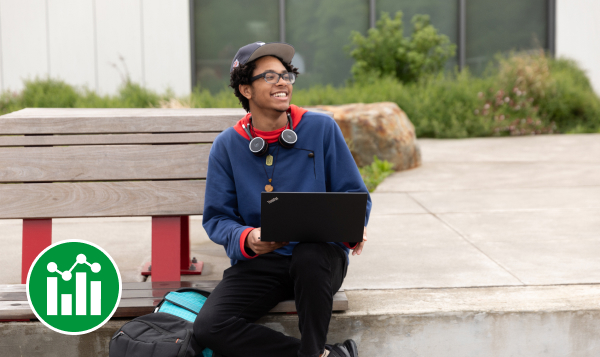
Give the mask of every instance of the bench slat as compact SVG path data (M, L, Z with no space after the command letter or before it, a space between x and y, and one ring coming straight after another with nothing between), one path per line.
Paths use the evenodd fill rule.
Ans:
M113 217L142 216L199 215L203 213L203 205L206 180L174 180L168 181L95 182L18 184L0 184L0 196L2 200L0 207L0 219L39 218ZM40 206L40 202L46 203Z
M192 133L162 134L117 134L95 135L59 135L37 136L0 136L0 147L29 146L35 145L39 146L66 145L105 145L138 144L157 144L178 143L182 144L187 143L212 143L219 133L217 132L209 133Z
M208 156L211 148L211 144L187 144L183 145L133 145L111 146L72 146L50 147L22 147L0 148L0 182L98 181L113 180L191 179L205 178L208 164Z
M122 282L122 290L152 290L163 289L174 290L185 287L192 287L200 289L213 289L221 280L200 280L196 281L176 281L154 282ZM5 292L26 292L26 284L0 284L0 293Z
M220 132L234 125L246 112L242 109L169 109L147 108L140 109L90 108L28 108L0 116L0 135L39 134L133 133L176 132L202 132L213 131Z
M154 310L155 306L161 301L161 298L130 298L121 300L118 307L113 317L135 317L150 313ZM0 301L0 320L5 319L34 319L36 318L26 300L19 300L17 301ZM340 291L334 296L333 305L333 311L343 311L348 309L348 300L344 291ZM292 312L296 312L295 304L293 300L287 300L281 302L270 311L271 313Z

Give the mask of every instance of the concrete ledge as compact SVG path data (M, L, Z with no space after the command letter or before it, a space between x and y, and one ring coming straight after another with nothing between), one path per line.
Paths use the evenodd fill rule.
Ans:
M328 340L333 343L349 338L356 339L362 356L442 356L446 357L539 356L600 356L600 299L600 285L563 285L555 286L498 287L478 288L375 290L346 291L350 304L350 311L333 314ZM50 357L89 356L107 356L109 340L113 333L128 320L115 319L93 333L82 336L61 335L48 329L39 322L20 322L0 323L0 349L3 357L41 355ZM286 334L299 337L297 315L271 314L258 322Z

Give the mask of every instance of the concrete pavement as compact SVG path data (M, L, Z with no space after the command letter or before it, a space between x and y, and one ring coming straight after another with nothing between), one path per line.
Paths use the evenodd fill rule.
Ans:
M330 329L331 343L350 337L359 341L362 355L414 356L600 356L600 340L597 336L600 318L600 221L600 134L446 140L419 139L423 155L423 167L394 174L386 179L372 195L374 205L368 229L369 240L362 255L352 257L344 287L350 300L350 311L334 315ZM125 281L140 281L141 264L150 258L150 218L111 218L107 219L56 219L53 229L53 241L75 238L90 240L104 247L118 263ZM200 217L191 217L192 254L206 263L203 276L184 279L219 279L229 262L222 248L212 243L203 231ZM0 250L4 253L0 265L0 283L19 283L21 221L0 221ZM297 319L293 316L269 316L261 322L288 334L297 335ZM115 321L97 333L106 335L122 322ZM27 325L13 323L16 329Z

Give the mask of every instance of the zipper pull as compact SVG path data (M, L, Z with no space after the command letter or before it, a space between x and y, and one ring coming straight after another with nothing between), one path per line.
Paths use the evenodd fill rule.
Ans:
M114 336L113 336L111 340L113 340L118 337L125 334L124 333L123 331L119 331L119 333L118 333Z

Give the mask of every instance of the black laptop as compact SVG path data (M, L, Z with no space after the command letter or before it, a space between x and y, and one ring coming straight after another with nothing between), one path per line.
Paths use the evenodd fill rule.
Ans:
M364 192L352 193L328 192L324 193L302 192L261 192L261 240L279 242L362 242L368 194Z

